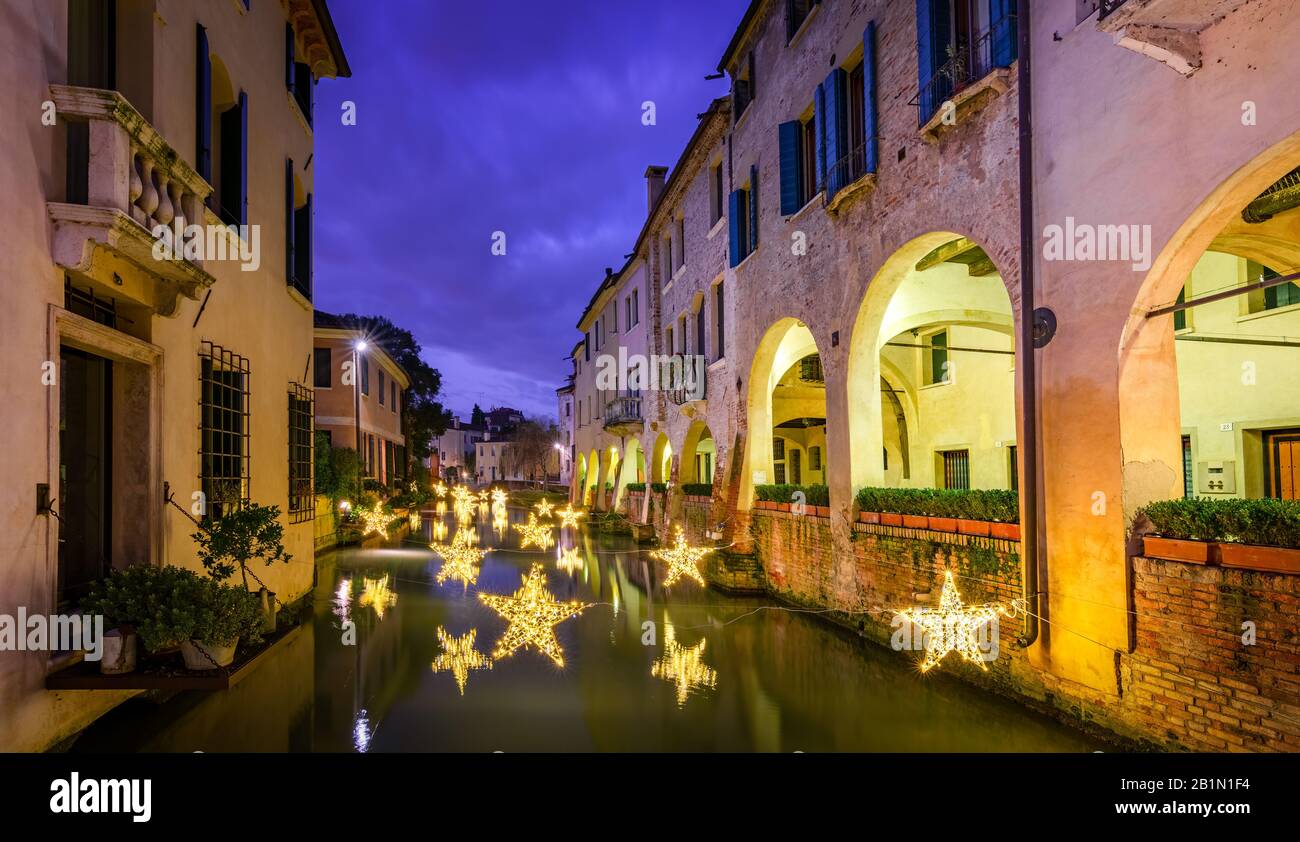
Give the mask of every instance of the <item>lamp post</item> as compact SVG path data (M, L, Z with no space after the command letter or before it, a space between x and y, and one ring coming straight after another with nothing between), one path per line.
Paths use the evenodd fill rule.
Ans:
M354 367L353 371L354 379L354 408L356 432L356 445L358 457L364 461L364 456L362 448L362 436L360 420L360 379L361 375L360 362L360 354L366 350L368 344L363 340L357 340L353 346Z

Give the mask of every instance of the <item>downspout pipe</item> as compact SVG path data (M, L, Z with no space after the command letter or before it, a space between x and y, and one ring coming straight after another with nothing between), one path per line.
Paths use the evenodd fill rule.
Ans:
M1038 425L1035 331L1036 316L1034 303L1035 263L1034 201L1032 121L1031 26L1029 1L1021 0L1016 4L1018 45L1017 58L1019 193L1021 315L1019 340L1021 372L1021 403L1023 415L1023 438L1020 449L1023 461L1022 482L1023 504L1021 508L1023 575L1023 591L1027 612L1023 633L1017 642L1024 649L1031 645L1038 639L1041 610L1039 567L1044 544L1039 542Z

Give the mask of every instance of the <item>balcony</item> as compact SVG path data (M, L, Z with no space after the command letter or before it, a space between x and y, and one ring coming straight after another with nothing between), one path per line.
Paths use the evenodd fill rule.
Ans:
M197 174L120 93L114 91L52 84L50 92L60 118L70 123L69 132L85 131L89 143L84 172L69 172L69 182L82 184L85 203L49 202L46 207L53 225L52 254L55 263L163 316L175 315L180 295L194 299L215 280L199 260L159 259L154 256L156 226L206 225L205 203L213 188Z
M623 435L641 431L643 423L642 400L641 395L621 395L612 399L605 407L604 422L604 429L608 432Z
M1191 76L1202 64L1200 33L1244 5L1251 0L1100 0L1097 29L1112 34L1116 44L1164 63L1184 76Z
M947 47L945 60L928 82L921 86L916 97L911 103L920 109L921 135L928 140L936 140L944 129L957 125L962 119L984 107L986 103L1009 90L1012 80L1010 65L1016 56L1016 15L1005 15L968 42Z
M867 171L867 146L864 142L828 167L822 187L823 206L834 214L847 200L867 186L874 183L874 174Z

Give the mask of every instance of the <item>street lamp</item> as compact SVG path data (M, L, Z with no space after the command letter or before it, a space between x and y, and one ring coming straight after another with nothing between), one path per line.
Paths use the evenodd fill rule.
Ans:
M362 437L360 418L360 379L361 375L360 364L360 354L366 350L369 344L363 339L358 339L353 345L353 355L354 405L356 436L356 447L359 460L363 460Z

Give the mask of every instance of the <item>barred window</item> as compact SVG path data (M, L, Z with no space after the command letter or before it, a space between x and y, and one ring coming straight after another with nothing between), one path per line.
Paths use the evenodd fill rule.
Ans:
M952 450L950 451L941 451L940 455L942 459L944 489L970 489L969 457L969 450Z
M200 350L201 392L200 401L200 485L206 501L205 517L218 518L239 507L248 500L250 487L249 468L249 363L247 359L211 342L203 341Z
M299 523L314 519L313 464L313 439L314 395L312 391L297 383L290 383L288 393L288 494L290 523Z

